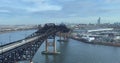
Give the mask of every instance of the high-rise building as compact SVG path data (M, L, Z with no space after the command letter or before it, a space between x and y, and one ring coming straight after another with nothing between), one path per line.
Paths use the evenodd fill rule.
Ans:
M100 19L101 21L101 17L99 17L97 23L99 26L101 24Z

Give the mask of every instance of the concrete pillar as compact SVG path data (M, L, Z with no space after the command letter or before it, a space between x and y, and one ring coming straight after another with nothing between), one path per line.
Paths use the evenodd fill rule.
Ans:
M67 39L69 37L69 33L67 33Z
M51 52L48 51L48 46L49 48L48 41L49 40L46 40L45 47L46 50L41 53L44 54L49 55L60 54L60 52L57 52L56 47L56 41L54 36L53 40L52 44L53 43L52 45L53 51Z
M15 61L15 63L18 63L18 61Z
M66 33L63 33L63 37L64 39L62 40L66 40Z
M68 39L69 35L69 33L65 33L66 41Z
M64 33L64 40L66 40L66 33Z
M57 52L56 49L56 43L55 38L54 36L53 43L54 51L52 52L56 53Z
M30 63L33 63L32 59L31 61L30 59Z
M60 31L60 41L62 37L62 33Z
M48 52L48 40L46 39L45 47L45 51Z

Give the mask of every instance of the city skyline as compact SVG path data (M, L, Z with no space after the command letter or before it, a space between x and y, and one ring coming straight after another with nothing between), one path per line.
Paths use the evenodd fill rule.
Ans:
M13 1L7 0L1 0L0 3L0 24L38 24L51 23L49 22L56 23L66 22L73 23L96 23L98 18L101 17L101 23L109 23L120 22L119 19L120 21L119 9L120 11L120 1L118 0L11 0Z

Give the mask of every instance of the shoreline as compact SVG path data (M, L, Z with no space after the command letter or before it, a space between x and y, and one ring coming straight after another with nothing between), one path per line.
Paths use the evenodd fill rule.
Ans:
M108 42L93 42L95 41L91 42L88 42L83 40L79 38L69 37L71 38L78 41L85 43L97 45L102 45L109 46L120 47L120 43L116 43Z
M22 30L14 30L1 32L0 33L1 34L13 32L20 31L32 30L37 30L35 29L26 29Z

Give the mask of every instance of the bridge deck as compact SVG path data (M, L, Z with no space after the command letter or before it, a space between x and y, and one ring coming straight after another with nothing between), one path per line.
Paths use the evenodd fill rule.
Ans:
M0 47L0 54L4 53L5 52L15 48L23 45L27 43L35 40L39 38L40 37L42 36L38 36L31 38L22 40L17 42L11 43L13 44L6 45L2 47Z

